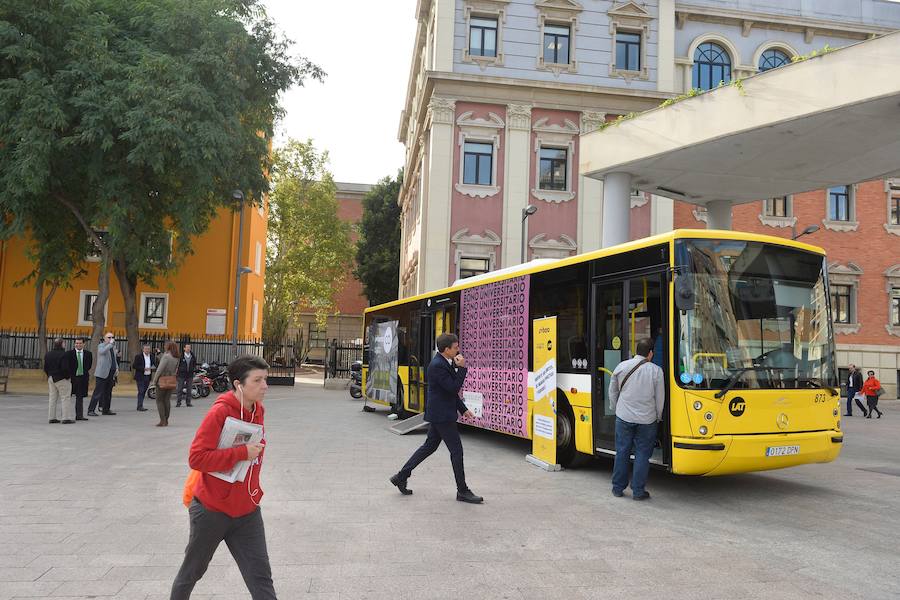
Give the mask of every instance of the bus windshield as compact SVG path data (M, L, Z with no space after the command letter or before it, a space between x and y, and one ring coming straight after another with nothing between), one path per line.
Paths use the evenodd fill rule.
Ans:
M681 240L676 242L677 277L684 277L693 292L693 306L683 310L676 308L676 379L682 386L694 389L751 388L759 389L836 387L834 352L823 257L817 254L764 243L727 240Z

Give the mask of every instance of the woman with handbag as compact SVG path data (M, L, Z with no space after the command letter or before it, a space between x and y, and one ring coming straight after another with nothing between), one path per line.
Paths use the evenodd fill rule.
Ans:
M168 341L165 347L165 351L161 356L151 384L156 386L156 401L161 421L155 426L160 427L167 427L171 408L171 396L177 385L176 373L180 357L179 346L173 341Z
M882 412L877 407L878 397L884 393L879 380L875 376L874 371L870 370L867 373L868 377L862 387L862 393L866 396L868 407L868 413L867 418L871 418L873 412L877 412L879 420L882 416Z

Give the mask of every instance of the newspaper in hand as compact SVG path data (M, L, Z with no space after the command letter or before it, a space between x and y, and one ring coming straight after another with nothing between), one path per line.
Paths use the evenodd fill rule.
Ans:
M218 449L226 449L249 444L259 443L263 435L263 428L261 424L250 423L228 416L225 421L218 444ZM209 474L222 480L231 483L238 481L244 481L251 462L250 460L243 460L236 463L229 471L211 472Z

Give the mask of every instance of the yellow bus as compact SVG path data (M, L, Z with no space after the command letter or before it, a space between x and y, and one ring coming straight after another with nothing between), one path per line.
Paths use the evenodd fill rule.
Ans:
M457 333L469 368L464 395L479 402L480 416L467 424L525 438L531 438L533 379L530 335L533 318L557 316L558 424L558 461L569 466L586 457L615 455L615 408L608 399L609 376L618 363L631 357L638 339L651 337L655 344L654 360L665 372L667 400L653 463L675 474L716 475L773 469L836 459L843 442L825 254L821 248L795 241L741 232L706 230L677 230L669 233L559 260L537 261L457 281L451 287L369 308L365 315L366 358L363 369L366 400L390 406L403 417L424 411L427 386L425 369L435 353L434 340L442 332Z

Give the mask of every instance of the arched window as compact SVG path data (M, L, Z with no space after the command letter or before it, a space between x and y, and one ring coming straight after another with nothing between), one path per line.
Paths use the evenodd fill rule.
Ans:
M709 90L717 86L722 82L728 83L731 79L731 59L728 53L719 45L711 42L706 42L699 45L694 54L693 77L693 88L704 90Z
M760 58L758 67L760 72L762 72L791 63L790 58L784 51L774 48L770 48L763 52Z

